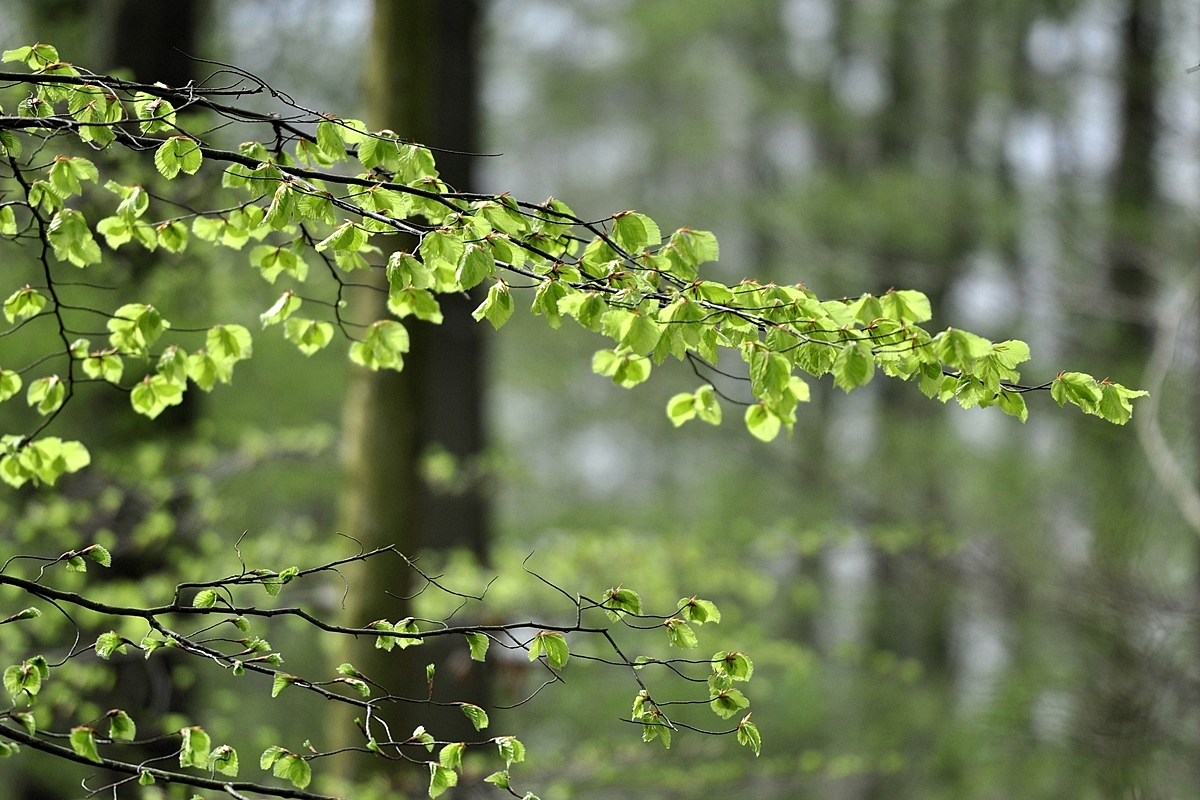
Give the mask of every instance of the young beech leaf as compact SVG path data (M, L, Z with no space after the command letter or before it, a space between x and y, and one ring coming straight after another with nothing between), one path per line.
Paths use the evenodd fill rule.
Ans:
M750 722L750 714L747 714L745 718L737 725L737 740L740 745L751 747L757 758L760 754L761 744L761 735L754 723Z
M439 764L429 762L430 774L430 782L428 792L430 798L436 798L443 794L447 789L456 786L458 782L458 775L453 770Z
M439 763L443 766L450 769L461 769L463 752L466 750L466 743L451 743L444 746L439 752Z
M485 710L479 706L468 703L463 703L461 707L464 714L472 723L477 731L484 729L489 726L489 719Z
M218 771L232 777L236 777L239 770L239 762L236 750L228 745L222 745L211 752L209 758L209 769Z
M749 657L743 653L735 651L722 651L714 654L712 660L714 671L723 674L736 681L749 681L753 673L753 664Z
M136 737L136 726L134 722L124 710L114 709L107 714L110 724L110 738L116 741L133 741Z
M195 173L201 165L203 159L199 142L185 136L175 136L168 139L156 150L154 158L155 165L158 170L166 179L173 179L182 171L190 175Z
M506 762L506 766L510 766L514 763L519 763L524 761L526 752L523 743L514 737L510 736L501 736L494 739L497 745L500 755Z
M769 442L776 438L781 428L781 420L774 412L763 403L758 403L747 408L744 419L747 427L751 434L762 441Z
M20 390L22 386L22 380L19 374L13 371L0 369L0 403L16 395Z
M95 738L95 732L92 728L85 726L80 726L71 729L69 738L70 744L75 753L95 763L102 763L99 755Z
M484 781L506 790L510 788L510 783L509 772L506 770L502 770L493 773L484 778Z
M274 677L271 694L273 698L278 696L286 687L291 685L297 680L297 676L292 675L280 672L276 672Z
M275 761L273 765L273 774L277 777L287 779L298 789L305 789L311 781L311 769L307 761L302 757L293 753L287 752Z
M694 632L683 620L673 617L668 619L663 623L667 630L669 643L673 646L684 648L694 648L698 646L698 641Z
M285 322L285 337L296 345L305 356L310 356L327 346L334 338L334 326L327 322L292 317Z
M686 620L699 624L707 622L720 623L721 615L716 605L710 601L699 599L695 597L681 599L677 606L682 617Z
M477 632L470 632L465 634L469 646L470 656L472 660L481 662L485 661L487 652L490 644L490 640L485 634Z
M568 643L562 633L542 631L535 635L529 647L529 661L536 661L544 652L548 664L554 668L562 668L567 662L569 655Z
M8 716L22 726L30 736L35 735L37 730L36 722L33 713L29 712L11 711Z
M302 306L302 299L289 289L265 312L259 315L264 328L285 321Z
M12 323L19 320L35 316L46 306L47 298L36 289L27 286L22 289L18 290L8 297L4 303L4 313L8 322Z
M616 621L620 619L627 613L637 615L642 614L642 607L640 595L635 591L618 586L605 591L601 603L610 619Z
M96 654L103 659L108 660L114 652L126 653L127 649L125 641L120 635L113 631L109 631L100 635L94 645Z
M66 388L64 383L57 375L53 375L33 381L27 391L27 402L29 406L36 407L39 414L46 416L58 410L62 405L65 399Z
M213 608L216 604L219 597L218 592L214 589L204 589L198 592L193 600L192 607L201 608Z
M738 689L726 688L713 693L710 706L714 712L723 718L728 719L741 710L749 706L749 702Z
M287 753L285 749L277 745L273 745L266 749L260 757L260 768L264 770L270 769L281 757Z
M202 728L195 726L182 728L179 732L182 739L179 760L180 768L193 767L204 770L208 768L208 759L211 747L211 738Z
M511 316L514 310L514 302L506 282L498 281L490 287L485 300L475 310L472 315L476 322L486 318L497 331Z
M671 397L667 405L667 416L675 427L679 427L696 416L697 412L694 405L695 397L690 393L684 392Z

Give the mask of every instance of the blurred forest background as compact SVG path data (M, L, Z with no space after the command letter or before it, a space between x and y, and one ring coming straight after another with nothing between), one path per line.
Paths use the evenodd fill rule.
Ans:
M824 296L918 288L933 299L936 323L1032 344L1031 383L1075 368L1153 392L1126 429L1058 410L1048 396L1032 398L1030 422L929 402L912 387L879 380L847 397L824 381L800 410L794 438L761 445L738 422L671 429L665 399L699 383L684 365L669 365L632 393L590 374L591 334L517 313L500 335L479 328L463 369L471 389L443 376L427 384L426 407L482 408L482 431L461 416L428 427L410 471L423 483L425 559L466 587L499 573L487 613L509 617L554 614L554 595L519 577L522 558L569 590L595 593L623 581L657 608L692 593L715 600L738 634L704 631L702 647L747 650L756 661L751 707L766 744L758 760L729 740L682 734L668 753L622 722L634 694L624 676L573 661L563 684L492 721L527 742L531 760L513 773L543 798L1200 798L1200 501L1197 497L1200 241L1200 74L1200 5L1183 0L492 0L440 4L476 10L473 38L438 46L477 71L451 78L477 113L435 131L430 143L504 155L474 159L467 179L480 190L565 199L585 219L636 207L664 225L713 229L721 243L720 280L802 281ZM237 535L250 558L281 566L347 553L343 484L355 377L337 345L306 361L278 336L260 335L238 382L146 422L101 394L67 424L91 446L97 467L59 490L0 491L0 552L90 541L114 545L116 579L141 593L232 568ZM244 66L311 107L372 118L373 3L368 0L209 0L202 2L2 0L0 45L54 42L67 60L180 84L213 69L143 42L165 37L187 52ZM252 748L308 734L322 706L281 707L235 683L201 678L180 663L170 675L77 668L77 690L136 693L173 728L190 719ZM143 253L113 255L128 278L171 298L183 318L199 309L250 325L275 296L241 258L196 243L169 268ZM77 776L27 753L2 765L0 799L81 797ZM500 662L471 689L509 704L537 685L520 663ZM325 654L280 624L291 663L318 669ZM429 29L398 24L399 53ZM220 721L251 704L255 723ZM336 610L337 591L305 601Z

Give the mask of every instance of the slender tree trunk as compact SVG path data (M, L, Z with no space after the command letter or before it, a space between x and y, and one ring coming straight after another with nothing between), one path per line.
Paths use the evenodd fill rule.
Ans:
M421 483L421 456L435 447L452 455L463 466L477 461L483 446L482 406L483 344L479 328L469 316L477 301L467 296L440 297L445 320L440 327L405 319L413 343L403 372L353 371L344 412L344 487L341 531L360 540L365 548L393 545L412 557L421 549L466 548L482 559L486 554L487 506L477 483L454 495L442 495ZM455 189L469 190L473 182L473 162L467 153L477 150L475 37L478 7L474 0L448 3L431 0L377 0L371 34L372 48L367 79L369 125L434 147L441 178ZM464 642L440 642L386 654L368 642L355 643L347 658L370 677L388 686L392 693L421 700L427 696L425 664L437 665L434 699L486 703L486 674L468 658ZM357 625L384 618L393 622L413 614L407 596L421 588L419 581L394 558L368 562L354 577L349 616ZM386 712L394 734L401 739L420 723L440 739L467 739L475 732L457 708L402 703ZM345 770L354 777L383 773L396 786L419 779L382 761L356 761ZM375 303L364 323L387 316L382 293L374 292ZM417 242L396 236L390 248L413 250Z

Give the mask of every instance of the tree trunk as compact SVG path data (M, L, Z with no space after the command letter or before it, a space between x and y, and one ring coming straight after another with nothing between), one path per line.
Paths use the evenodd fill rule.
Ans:
M412 342L403 372L353 370L344 413L344 488L341 532L359 539L366 549L391 545L412 557L421 549L465 548L482 560L486 553L487 508L478 482L451 496L421 484L420 459L433 448L448 452L460 464L473 464L483 448L482 393L484 351L480 329L469 315L478 301L465 295L439 297L445 319L441 327L406 319ZM377 0L371 34L372 48L367 79L369 125L433 147L441 178L454 189L469 190L473 183L473 159L466 154L477 149L475 35L479 9L475 2L440 3L433 0ZM355 642L346 658L397 695L421 700L427 697L425 664L437 664L435 699L486 703L486 673L468 658L465 642L438 642L400 652L385 653L368 642ZM396 559L381 559L365 565L356 573L348 612L353 623L402 619L413 614L407 596L422 586ZM459 708L400 703L385 714L398 738L422 724L438 739L469 739L475 733ZM344 771L357 778L380 773L396 786L420 777L381 760L348 761ZM364 322L386 317L382 293L374 292L375 301ZM396 236L392 249L414 250L416 241Z

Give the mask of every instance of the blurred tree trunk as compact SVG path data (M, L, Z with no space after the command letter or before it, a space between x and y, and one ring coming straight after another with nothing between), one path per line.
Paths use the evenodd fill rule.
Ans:
M441 327L406 319L412 342L403 372L353 370L344 413L344 487L341 531L360 540L366 549L392 545L411 557L423 549L466 548L482 561L486 554L487 506L477 482L458 494L442 494L421 482L421 457L435 449L451 454L461 466L476 462L483 447L482 409L483 343L479 328L469 316L477 301L466 295L440 297L445 319ZM371 34L372 52L367 80L369 127L391 129L402 137L443 149L435 151L441 178L454 189L469 190L473 183L473 159L465 154L477 150L476 28L479 14L476 2L439 3L434 0L377 0ZM486 703L486 673L468 658L465 643L440 641L402 652L383 653L370 642L356 642L346 658L397 695L419 699L427 696L425 664L437 664L436 698ZM393 622L413 614L407 597L422 586L395 558L369 562L352 577L350 619L358 625L382 618ZM398 739L422 723L439 739L467 739L474 733L460 709L404 703L387 713ZM358 761L349 771L357 777L396 769L382 761ZM385 317L384 294L378 291L367 321ZM397 236L391 246L412 251L417 241Z
M1159 89L1157 59L1162 37L1160 0L1131 0L1121 31L1122 46L1119 72L1121 83L1120 141L1112 194L1113 199L1110 219L1109 264L1112 286L1120 296L1135 301L1147 301L1151 290L1151 276L1147 268L1147 255L1153 239L1153 218L1156 196L1154 154L1160 135L1160 125L1156 111ZM1137 356L1144 356L1151 328L1148 320L1133 325L1134 340L1120 336L1127 344L1136 344Z
M137 80L148 82L162 82L173 87L183 86L196 77L198 63L188 57L196 55L202 0L174 0L168 3L157 0L110 0L106 15L110 47L104 59L111 66L131 69Z
M1160 0L1129 0L1121 27L1120 82L1120 134L1118 156L1112 187L1107 253L1110 284L1123 306L1125 321L1110 327L1116 338L1106 344L1105 353L1119 357L1127 369L1140 369L1148 356L1153 324L1149 307L1154 284L1149 262L1154 244L1157 201L1155 151L1162 132L1156 108L1159 98L1158 56L1162 41ZM1116 797L1138 792L1161 738L1154 712L1155 691L1145 677L1153 668L1153 654L1142 643L1144 620L1136 609L1113 610L1093 607L1086 614L1085 629L1098 656L1089 677L1093 685L1085 689L1086 704L1080 733L1098 755L1098 782L1107 796ZM1099 516L1094 523L1097 541L1094 576L1116 604L1136 596L1141 585L1136 573L1138 518L1126 512ZM1133 458L1114 459L1113 491L1133 497L1138 479L1133 470Z

